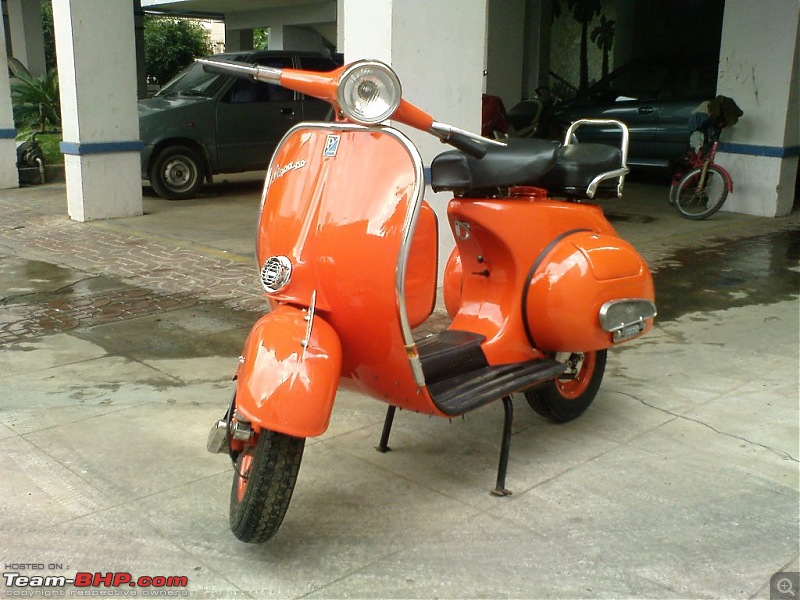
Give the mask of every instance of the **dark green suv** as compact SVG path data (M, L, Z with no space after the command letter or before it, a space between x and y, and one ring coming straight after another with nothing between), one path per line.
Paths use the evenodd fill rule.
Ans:
M180 73L162 88L154 97L139 101L140 136L144 144L141 157L143 179L148 179L157 195L170 199L184 199L194 197L205 181L210 182L214 174L265 169L279 141L291 126L301 121L327 119L330 107L328 103L274 85L205 72L200 64L195 63ZM318 54L287 51L250 51L217 55L213 58L242 61L271 67L326 71L338 68L339 60Z

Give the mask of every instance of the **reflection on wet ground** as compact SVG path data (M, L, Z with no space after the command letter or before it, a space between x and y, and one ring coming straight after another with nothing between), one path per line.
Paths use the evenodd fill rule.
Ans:
M67 331L103 346L110 353L136 352L156 356L187 357L237 353L250 324L255 321L256 313L230 309L217 302L201 300L189 293L169 294L123 283L115 279L45 262L0 255L0 277L4 283L0 300L0 345ZM800 230L794 229L727 241L718 239L706 247L681 248L661 262L654 274L659 321L673 320L687 313L709 311L756 304L766 304L796 297L800 291Z
M706 248L696 247L678 249L654 274L659 321L673 320L687 313L719 310L742 306L772 303L797 297L800 292L800 229L794 229L730 241L722 241Z
M72 330L80 326L86 327L108 322L126 320L146 315L184 308L196 305L198 300L187 294L160 294L147 289L124 285L102 276L89 276L58 266L39 261L24 261L23 267L18 270L17 276L37 274L28 280L29 286L19 281L6 287L6 294L0 301L0 344ZM5 268L5 275L10 275L9 270Z
M25 349L23 342L40 337L68 331L73 335L97 344L111 354L128 354L140 358L182 358L208 356L235 356L239 351L250 325L255 319L253 313L233 310L218 303L200 300L190 293L165 293L123 283L115 279L41 261L6 256L0 258L0 278L3 282L0 304L0 347Z

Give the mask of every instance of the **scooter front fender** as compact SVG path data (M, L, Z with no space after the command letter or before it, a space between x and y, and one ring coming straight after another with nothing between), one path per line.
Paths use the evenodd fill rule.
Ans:
M324 433L328 426L341 371L341 345L338 334L327 322L306 310L287 305L280 305L256 322L246 340L236 377L236 417L248 420L255 431L265 428L296 437L313 437Z

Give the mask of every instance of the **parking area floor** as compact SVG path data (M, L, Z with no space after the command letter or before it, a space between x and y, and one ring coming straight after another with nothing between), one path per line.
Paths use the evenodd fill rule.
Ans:
M292 503L280 532L265 545L241 544L229 531L227 514L232 472L228 458L205 452L207 429L223 414L233 389L231 379L245 335L264 307L252 251L260 186L252 177L210 187L198 200L170 203L147 194L144 217L80 224L67 219L64 184L0 191L0 552L3 597L163 595L199 598L764 598L776 597L774 573L797 585L800 502L798 370L800 366L800 220L759 218L721 212L705 222L684 221L668 205L664 185L629 182L625 199L603 203L614 227L643 253L655 273L660 316L652 334L610 352L607 373L595 404L575 422L557 426L535 415L522 397L517 398L507 485L512 496L492 497L502 423L500 403L450 421L401 412L396 416L389 454L376 453L386 406L352 392L339 392L328 432L308 441ZM77 573L130 574L136 586L86 588L33 585L26 576L75 577ZM168 578L160 588L139 578Z

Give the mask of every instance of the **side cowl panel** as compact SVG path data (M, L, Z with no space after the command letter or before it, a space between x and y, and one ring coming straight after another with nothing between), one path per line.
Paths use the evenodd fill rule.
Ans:
M637 333L618 340L611 331L603 328L601 318L602 309L616 302L630 301L635 308L654 309L654 290L652 278L646 263L630 244L614 235L582 231L574 233L558 241L547 253L543 254L530 282L524 310L529 333L536 346L546 351L593 351L603 349L644 334L652 328L654 314L649 312L640 319L633 317L633 322L642 321Z
M341 344L338 336L331 326L318 316L314 317L309 330L308 311L282 304L257 321L251 330L245 343L241 363L237 372L236 407L238 414L249 421L255 429L265 428L296 437L312 437L322 434L328 426L341 371Z

